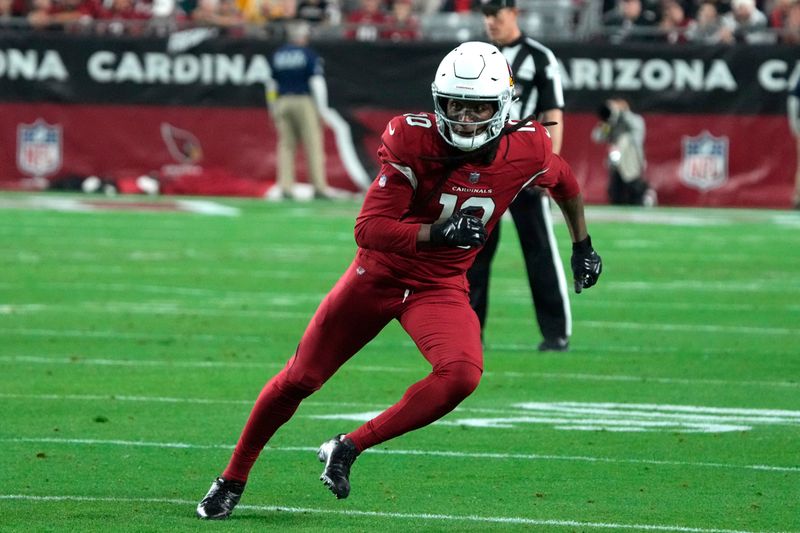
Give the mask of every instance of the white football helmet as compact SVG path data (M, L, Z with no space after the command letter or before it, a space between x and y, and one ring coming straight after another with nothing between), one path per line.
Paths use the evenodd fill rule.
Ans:
M514 83L510 68L505 58L498 48L488 43L472 41L463 43L446 55L439 65L432 86L435 116L438 130L446 142L464 151L472 151L482 146L499 135L508 119L514 93ZM491 102L495 107L495 113L488 121L466 123L448 118L446 111L447 102L451 99ZM477 126L476 133L469 136L460 135L453 130L453 125L462 125Z

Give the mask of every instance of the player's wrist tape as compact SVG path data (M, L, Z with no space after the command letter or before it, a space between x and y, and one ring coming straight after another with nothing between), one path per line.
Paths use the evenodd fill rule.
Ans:
M593 250L591 241L591 237L587 235L587 237L580 241L572 243L572 249L574 253L588 254Z

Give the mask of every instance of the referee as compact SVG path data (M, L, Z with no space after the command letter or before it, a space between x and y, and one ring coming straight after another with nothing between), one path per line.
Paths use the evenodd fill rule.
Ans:
M568 351L572 323L566 281L552 226L549 195L538 189L524 189L510 206L509 211L516 226L525 262L537 320L543 339L537 348L541 351ZM564 100L559 67L552 51L535 40L522 34L517 21L518 13L514 0L484 0L481 7L488 37L504 54L513 72L518 99L511 108L510 119L522 119L532 115L541 122L557 122L556 126L547 126L552 138L553 153L559 154L562 145ZM499 223L482 249L468 273L468 279L471 287L470 300L483 328L486 319L491 262L496 251L500 235Z

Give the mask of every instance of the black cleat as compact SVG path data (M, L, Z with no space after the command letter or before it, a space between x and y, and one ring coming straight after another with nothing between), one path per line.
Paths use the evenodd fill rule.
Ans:
M538 351L553 351L564 352L569 351L569 342L568 338L564 337L556 337L554 338L548 338L544 339L538 346Z
M319 479L323 482L339 500L348 497L350 490L349 476L351 467L358 454L355 445L351 439L346 438L344 434L340 434L321 445L318 451L318 459L326 465Z
M217 477L206 495L198 505L196 509L196 513L197 517L202 519L219 520L228 518L239 501L244 490L245 484L240 482L225 479L221 477Z

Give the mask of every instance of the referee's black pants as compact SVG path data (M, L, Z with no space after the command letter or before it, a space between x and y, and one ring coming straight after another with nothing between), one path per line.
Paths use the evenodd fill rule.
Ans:
M516 227L524 258L537 321L542 335L545 339L568 338L571 334L571 317L566 282L552 227L548 195L536 189L524 189L510 206L509 210ZM470 287L470 303L479 318L482 333L486 322L491 264L499 242L501 224L498 222L467 274Z

